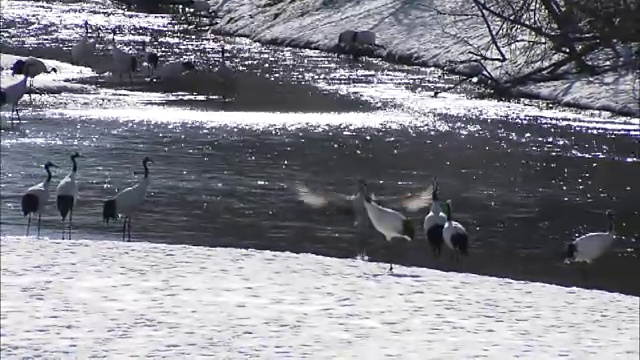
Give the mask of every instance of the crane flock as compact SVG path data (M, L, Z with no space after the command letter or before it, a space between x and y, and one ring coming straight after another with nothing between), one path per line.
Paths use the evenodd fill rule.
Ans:
M110 73L122 82L124 77L128 77L131 84L134 74L138 73L141 65L147 66L147 81L172 81L187 73L198 70L192 60L175 60L162 62L162 56L148 49L146 40L142 42L141 52L130 53L118 47L116 36L118 32L117 26L111 29L111 41L104 41L101 36L99 28L94 27L95 34L92 35L88 21L83 21L84 32L82 36L70 50L71 64L90 67L97 74ZM54 67L48 67L43 61L33 57L28 58L16 60L11 68L13 76L22 75L22 79L0 90L0 106L11 105L11 125L13 126L15 117L21 123L20 116L18 110L18 103L27 92L31 98L29 87L33 87L33 79L40 74L58 73L58 69ZM212 79L224 89L223 100L227 98L228 89L236 89L237 79L235 70L226 63L224 44L220 50L220 60L215 70L211 71ZM98 58L97 45L102 42L111 47L109 55L104 59ZM151 35L152 40L157 43L158 41L157 35Z
M399 207L412 212L431 206L423 221L423 233L434 258L439 258L443 243L451 254L451 260L456 263L463 257L469 257L470 237L464 225L452 219L452 200L440 203L439 194L439 185L435 177L430 187L415 194L409 194L392 198L377 197L369 191L365 180L358 180L358 192L354 195L347 195L317 192L311 190L303 184L297 183L296 188L298 199L308 206L317 209L330 207L336 209L338 213L357 217L354 223L362 235L370 226L385 237L389 260L389 272L393 271L393 262L398 254L393 242L400 240L408 242L413 241L417 234L412 220L397 210ZM580 270L585 280L587 276L586 266L606 253L613 245L615 238L613 211L607 210L606 215L609 223L607 232L598 232L586 234L565 245L564 260L566 264L576 262L581 264Z
M128 228L128 240L131 241L131 217L139 210L145 199L149 181L149 170L147 164L153 162L148 156L142 160L144 171L142 180L136 185L119 192L115 197L105 200L103 206L103 219L107 224L110 219L118 219L120 215L125 215L123 226L123 242L125 238L125 232ZM56 206L62 221L62 240L65 240L65 232L69 233L67 239L71 240L71 233L73 213L79 194L77 179L78 166L77 159L84 157L76 152L70 156L72 167L70 173L59 182L56 191ZM49 200L50 186L53 176L50 169L57 166L49 161L43 165L48 177L43 182L28 188L22 197L21 208L23 215L28 217L28 221L26 235L29 235L32 214L38 214L38 236L40 236L41 217ZM65 227L67 216L68 222Z
M420 192L399 197L377 197L368 190L365 180L358 180L357 191L354 195L315 193L300 183L295 187L300 200L314 208L334 207L341 214L355 215L354 224L358 229L362 240L367 239L369 230L373 229L384 236L389 255L389 272L393 271L393 263L396 259L395 241L413 241L417 234L413 221L396 209L400 208L414 212L426 207L431 207L422 223L424 235L434 258L439 258L444 244L449 251L454 262L460 261L460 256L469 256L469 234L462 224L452 219L452 200L441 203L439 197L439 186L435 177L430 187ZM117 29L113 27L110 58L107 70L121 79L127 74L131 83L140 63L146 64L150 80L167 80L197 69L193 62L178 60L160 64L161 57L156 52L148 51L146 41L142 43L142 54L130 54L118 48L116 41ZM131 241L131 217L140 211L145 199L149 183L149 173L148 164L153 162L148 156L142 160L143 177L139 183L122 191L103 202L103 221L108 224L110 220L116 220L123 216L122 239ZM565 263L579 262L582 275L586 278L586 264L590 264L609 250L615 239L613 212L607 210L606 214L609 224L607 231L586 234L567 244L564 253ZM23 75L22 79L0 90L0 106L11 105L11 124L15 117L21 121L17 106L36 76L45 73L58 73L55 67L48 68L41 60L30 57L17 60L12 67L12 75ZM74 209L78 198L77 172L78 168L77 159L83 157L77 152L70 156L72 168L69 174L61 180L56 189L56 206L63 224L62 237L64 241L66 229L70 240ZM49 161L43 165L47 175L44 181L28 188L22 197L21 210L24 216L28 216L26 235L29 235L32 215L38 214L37 233L40 237L41 219L48 202L52 177L51 168L58 167ZM71 48L72 64L87 65L95 69L96 44L100 41L100 36L90 39L90 24L85 20L83 37ZM235 82L235 72L226 62L224 45L222 46L220 60L213 74L225 85ZM364 254L364 241L360 241L359 253Z

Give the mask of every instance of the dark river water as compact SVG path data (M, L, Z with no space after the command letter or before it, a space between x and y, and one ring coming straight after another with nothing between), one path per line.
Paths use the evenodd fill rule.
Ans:
M25 190L45 177L40 165L50 160L63 168L55 170L52 189L70 169L69 155L77 150L86 157L79 160L80 197L74 215L75 238L120 240L121 223L105 225L101 220L102 200L139 181L132 171L140 171L143 156L152 157L149 194L142 213L132 219L133 241L239 247L313 253L337 257L354 257L357 253L357 237L350 218L300 204L291 185L300 180L313 189L352 194L356 178L367 178L378 195L396 195L425 188L437 175L442 197L452 199L456 219L470 231L470 257L455 265L446 257L433 260L421 232L415 241L405 246L399 264L611 290L638 295L640 219L640 121L604 113L550 107L543 103L506 103L475 99L458 92L433 98L429 94L454 82L434 70L392 65L370 60L355 63L319 52L258 45L247 40L190 34L173 30L167 16L124 13L101 3L54 3L13 1L2 5L2 86L17 80L7 68L14 59L4 54L31 55L58 60L59 74L38 77L34 85L43 93L22 99L22 125L12 129L7 125L8 108L4 108L1 153L1 215L2 235L24 235L26 220L20 212L20 199ZM78 40L84 18L109 32L110 26L121 25L118 46L133 51L151 31L162 35L154 49L166 59L192 59L201 69L215 65L221 43L225 42L229 64L237 70L238 86L236 95L222 101L219 89L209 83L206 71L170 85L148 85L139 74L132 84L108 80L68 64L70 47ZM618 237L612 251L593 264L588 282L583 282L574 267L562 264L564 243L583 233L606 230L604 210L615 210ZM51 204L43 218L43 237L60 238L61 222ZM387 258L380 247L371 246L370 261ZM421 225L427 209L410 216ZM378 234L371 237L371 244L382 241Z

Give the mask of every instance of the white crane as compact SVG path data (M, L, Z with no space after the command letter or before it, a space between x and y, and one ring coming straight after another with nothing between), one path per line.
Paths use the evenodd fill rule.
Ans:
M128 240L131 241L131 217L137 212L144 201L149 183L149 172L147 164L153 162L149 157L145 157L142 161L144 172L144 177L139 183L132 187L127 188L120 192L114 197L105 201L103 205L103 219L107 224L110 219L118 220L119 215L124 215L123 230L123 241L125 241L125 233L128 233Z
M30 57L24 60L20 59L15 62L12 67L12 75L20 74L31 78L30 84L28 85L33 86L33 79L38 75L45 73L49 74L50 72L57 73L57 69L55 67L47 68L46 64L42 61L34 57Z
M91 61L95 53L97 41L95 40L89 41L89 23L85 20L84 24L85 32L84 37L77 42L71 49L72 63L75 65L91 65Z
M76 153L70 156L72 163L72 170L66 177L62 179L57 188L57 196L56 198L57 208L62 218L63 223L62 238L64 241L64 222L69 214L69 239L71 239L72 218L74 206L78 196L78 188L76 179L77 173L77 164L76 159L83 156L76 152Z
M397 238L401 238L407 241L412 241L415 235L415 229L413 224L410 219L406 218L405 216L394 210L386 208L374 203L371 196L368 193L364 198L364 205L369 218L376 229L385 236L388 245L389 253L389 272L393 272L393 262L396 256L392 241Z
M120 81L122 81L122 74L128 74L131 82L133 81L132 78L133 73L137 71L138 67L138 61L136 57L125 52L119 49L116 44L115 36L117 32L116 28L112 28L112 49L111 53L112 57L112 62L111 71L113 75L118 74Z
M38 229L37 233L39 238L40 234L41 216L48 202L50 190L49 189L52 176L50 169L52 167L58 167L49 161L44 164L44 168L47 173L47 177L44 181L29 188L22 197L21 206L24 216L28 216L28 223L26 232L26 236L28 236L30 227L32 214L38 213Z
M341 214L354 216L354 226L358 228L359 244L359 256L365 256L365 244L368 239L369 231L372 227L372 225L364 205L365 200L365 196L370 195L373 200L391 207L401 207L410 211L417 211L428 205L431 194L431 188L415 193L411 193L400 196L387 196L380 198L368 193L366 181L358 178L357 185L357 192L352 195L348 195L336 193L324 193L311 190L306 186L298 182L295 187L298 198L307 205L317 209L322 208L332 209Z
M15 114L21 124L21 119L18 112L17 104L22 98L28 89L27 84L28 75L24 75L23 79L1 90L0 95L0 107L10 104L12 107L10 119L11 119L11 125L13 126L14 119L13 114ZM28 63L25 67L25 70L28 70L29 66Z
M432 188L432 199L430 212L426 216L423 223L423 226L426 237L429 244L435 257L439 257L442 245L444 241L443 236L443 228L447 221L446 214L443 212L439 203L438 194L438 187L436 178L434 178Z
M443 238L446 245L452 250L454 261L459 261L459 255L467 256L468 252L469 238L466 229L459 223L452 220L451 213L451 200L448 200L446 204L445 211L447 221L446 222L443 229Z
M567 264L574 262L582 263L581 270L582 275L586 280L586 266L601 256L610 249L615 239L614 220L614 214L611 210L607 210L605 214L608 221L608 228L607 232L596 232L587 234L578 238L566 246L565 261Z

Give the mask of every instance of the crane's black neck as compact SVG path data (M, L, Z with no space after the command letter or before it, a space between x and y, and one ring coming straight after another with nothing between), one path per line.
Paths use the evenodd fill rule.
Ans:
M43 167L45 167L45 171L47 172L47 177L45 181L45 182L49 183L51 181L52 177L52 175L48 164L47 164Z
M613 233L614 231L614 222L612 218L609 218L608 231L609 233Z
M451 221L452 220L451 213L451 207L450 203L446 203L446 205L445 212L447 221Z
M71 159L73 164L72 168L72 172L76 173L78 169L77 164L76 157L78 157L74 155L70 157L72 158Z
M147 161L143 161L144 173L144 178L148 178L149 172L147 164Z

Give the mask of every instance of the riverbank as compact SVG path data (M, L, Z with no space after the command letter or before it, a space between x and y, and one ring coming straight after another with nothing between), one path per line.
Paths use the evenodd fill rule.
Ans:
M376 34L378 43L385 46L387 54L380 56L388 61L421 66L432 66L450 70L465 70L450 65L470 58L469 51L473 51L490 43L490 38L480 17L463 17L451 15L468 6L458 2L433 1L423 0L409 3L399 0L377 0L365 3L354 1L332 1L300 0L292 2L272 2L268 5L246 0L231 2L223 1L217 5L218 23L211 30L218 34L247 37L259 42L284 46L308 48L329 51L335 46L339 33L345 30L373 30ZM511 95L552 101L562 105L588 109L607 111L626 116L640 116L640 84L637 71L627 69L589 77L580 77L521 86ZM503 63L487 62L487 69L497 78L511 74L528 72L532 64L525 59L509 60Z

